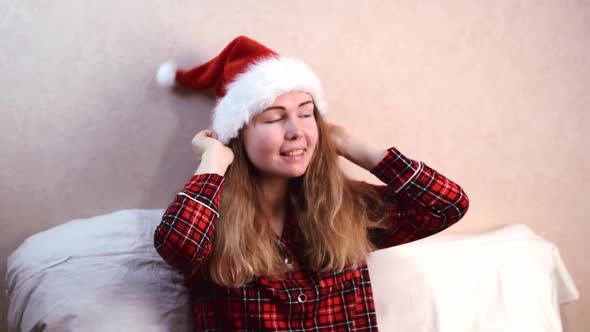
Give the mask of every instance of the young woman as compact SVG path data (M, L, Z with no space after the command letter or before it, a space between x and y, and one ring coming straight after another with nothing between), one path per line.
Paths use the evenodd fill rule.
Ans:
M376 148L353 136L343 127L327 122L318 104L322 104L322 96L313 84L275 90L259 109L248 104L246 116L237 116L235 112L222 119L224 98L233 98L235 84L222 89L212 129L200 131L192 140L193 151L200 163L195 173L167 209L154 237L155 247L166 262L183 273L191 296L196 329L206 331L376 331L377 327L370 278L365 260L371 251L414 241L439 232L461 219L468 209L469 200L462 188L422 162L411 160L394 147L387 149ZM376 175L385 185L378 186L348 179L337 165L339 155ZM245 87L255 86L240 73L231 81L245 83ZM183 72L175 70L175 80L182 81ZM209 66L223 58L227 67L228 60L222 53ZM252 40L241 37L241 41L253 44Z

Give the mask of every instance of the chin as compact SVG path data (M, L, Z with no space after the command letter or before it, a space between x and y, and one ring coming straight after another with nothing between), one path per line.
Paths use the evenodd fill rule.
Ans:
M287 172L282 172L275 174L278 176L289 178L294 178L302 176L305 174L306 170L295 170Z
M303 176L306 172L306 167L305 169L279 170L267 170L265 173L274 177L291 178L295 178Z
M308 162L297 165L286 165L283 163L274 163L272 160L266 163L269 166L262 168L258 168L261 172L267 176L273 177L286 178L295 178L303 176L306 172L309 165Z
M305 171L301 172L299 172L286 175L286 177L291 178L297 178L303 176L305 173Z

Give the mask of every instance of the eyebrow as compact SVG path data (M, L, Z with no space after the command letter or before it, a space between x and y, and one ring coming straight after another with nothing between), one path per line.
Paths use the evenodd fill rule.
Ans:
M281 106L272 106L263 110L263 112L270 111L268 110L276 109L285 110L285 107ZM308 100L308 101L303 102L297 107L300 107L313 102L312 100Z

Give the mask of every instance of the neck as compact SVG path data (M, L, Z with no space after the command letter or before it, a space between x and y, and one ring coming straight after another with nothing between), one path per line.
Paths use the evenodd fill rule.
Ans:
M264 213L268 219L271 228L277 236L281 237L283 230L286 211L286 205L288 185L288 179L280 178L266 178L260 181L263 194L264 203L262 207Z
M265 204L264 208L269 215L269 217L279 216L283 216L285 209L287 197L288 181L290 180L283 178L262 178L260 182L263 194Z

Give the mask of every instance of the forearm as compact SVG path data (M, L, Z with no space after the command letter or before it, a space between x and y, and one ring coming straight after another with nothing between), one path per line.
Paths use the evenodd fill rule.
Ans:
M194 174L195 175L213 173L211 174L216 174L224 176L226 171L229 166L225 163L219 158L213 154L209 154L208 152L205 152L197 169Z
M211 252L216 220L219 215L218 211L224 182L224 178L216 174L207 174L203 175L193 175L182 191L178 194L164 213L161 223L157 226L154 236L154 246L162 258L170 265L186 274L190 275L200 268L201 264Z
M405 156L396 148L391 147L388 154L384 159L371 173L388 185L383 188L384 192L393 192L399 199L399 203L404 210L411 210L419 206L424 207L423 214L429 218L435 216L446 222L455 222L462 218L468 208L469 202L467 195L459 185L422 162L415 161ZM415 218L421 214L414 212L410 213Z
M409 242L435 234L449 227L463 218L469 207L469 199L462 187L422 162L415 161L405 156L397 148L391 147L388 156L370 172L388 186L371 185L383 198L391 203L386 216L392 223L392 229L387 231L373 231L373 238L380 249Z
M342 151L342 156L359 166L369 171L370 171L387 155L388 151L383 148L377 148L373 146L368 145L354 138L350 138L343 144Z

